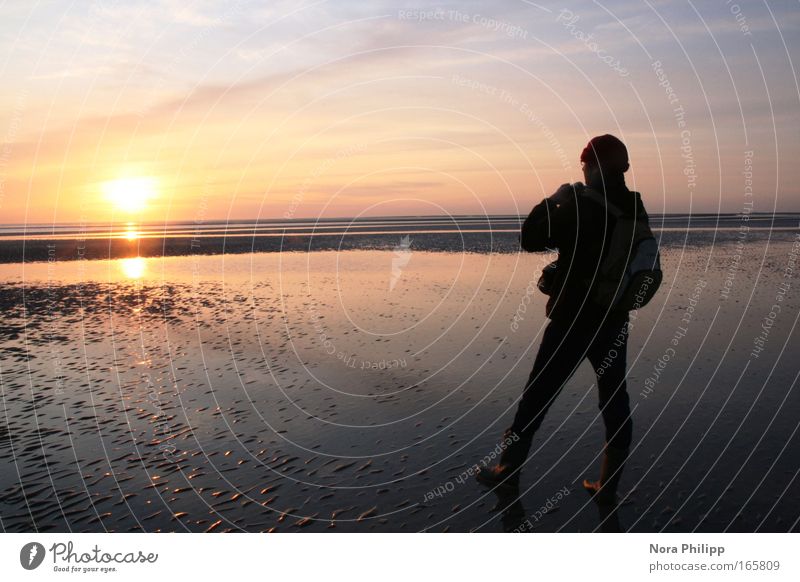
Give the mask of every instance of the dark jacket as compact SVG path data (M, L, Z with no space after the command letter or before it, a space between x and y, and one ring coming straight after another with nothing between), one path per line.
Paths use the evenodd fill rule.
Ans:
M592 290L592 280L596 280L596 274L604 253L608 248L615 221L614 216L603 206L583 195L584 184L563 184L553 197L544 200L535 206L523 224L520 237L521 248L532 253L557 249L559 253L556 279L546 307L546 314L550 319L564 321L579 320L598 325L605 318L607 322L621 323L627 319L627 311L606 313L605 309L595 305L587 298ZM608 199L627 215L635 214L641 218L648 218L639 193L630 191L623 185L607 192ZM561 204L554 203L553 198L562 200Z

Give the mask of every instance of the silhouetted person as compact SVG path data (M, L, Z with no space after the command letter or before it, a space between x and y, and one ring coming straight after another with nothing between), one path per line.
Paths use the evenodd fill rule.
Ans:
M627 217L627 225L636 217L647 222L647 215L639 194L627 189L623 175L629 168L627 148L619 139L610 135L594 137L580 155L586 187L582 183L562 185L555 194L536 205L523 224L520 237L522 249L532 253L557 248L559 252L545 313L550 318L543 335L540 347L512 424L505 434L511 444L504 450L498 465L481 470L477 477L481 483L492 486L517 487L520 470L528 454L533 436L561 389L584 359L588 357L597 374L599 405L605 425L605 445L600 480L583 482L598 503L607 504L616 502L616 490L632 438L632 424L625 380L628 321L628 310L594 304L595 286L602 283L598 265L612 246L610 242L615 224L620 216Z

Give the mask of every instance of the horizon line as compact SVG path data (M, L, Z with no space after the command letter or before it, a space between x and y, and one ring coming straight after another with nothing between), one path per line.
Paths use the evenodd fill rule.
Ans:
M363 222L373 220L389 220L431 218L445 220L459 218L481 219L486 218L525 218L527 214L463 214L441 215L414 214L400 215L380 215L355 217L351 216L271 218L239 218L235 219L215 218L200 220L193 219L153 220L73 221L39 222L16 222L0 223L0 228L7 227L21 227L25 226L36 227L64 225L135 225L139 226L163 224L194 224L198 225L217 224L270 223L326 222L347 220L355 222ZM660 217L683 216L689 217L740 216L761 216L800 215L800 209L796 210L789 210L738 212L682 212L648 213L650 217Z

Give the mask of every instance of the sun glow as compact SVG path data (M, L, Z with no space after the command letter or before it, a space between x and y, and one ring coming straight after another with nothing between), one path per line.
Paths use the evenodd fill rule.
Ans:
M110 181L103 184L103 191L106 197L114 206L116 210L129 213L140 212L146 208L148 201L157 196L157 180L152 177L130 177L128 178L122 178Z

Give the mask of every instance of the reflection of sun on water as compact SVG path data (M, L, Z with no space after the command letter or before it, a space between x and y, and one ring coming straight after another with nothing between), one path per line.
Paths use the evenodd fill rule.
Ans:
M126 231L122 234L126 239L130 241L139 239L140 234L135 225L130 222L126 227Z
M120 267L124 276L129 279L139 279L143 277L146 269L146 262L144 258L140 257L135 257L131 258L120 259Z

